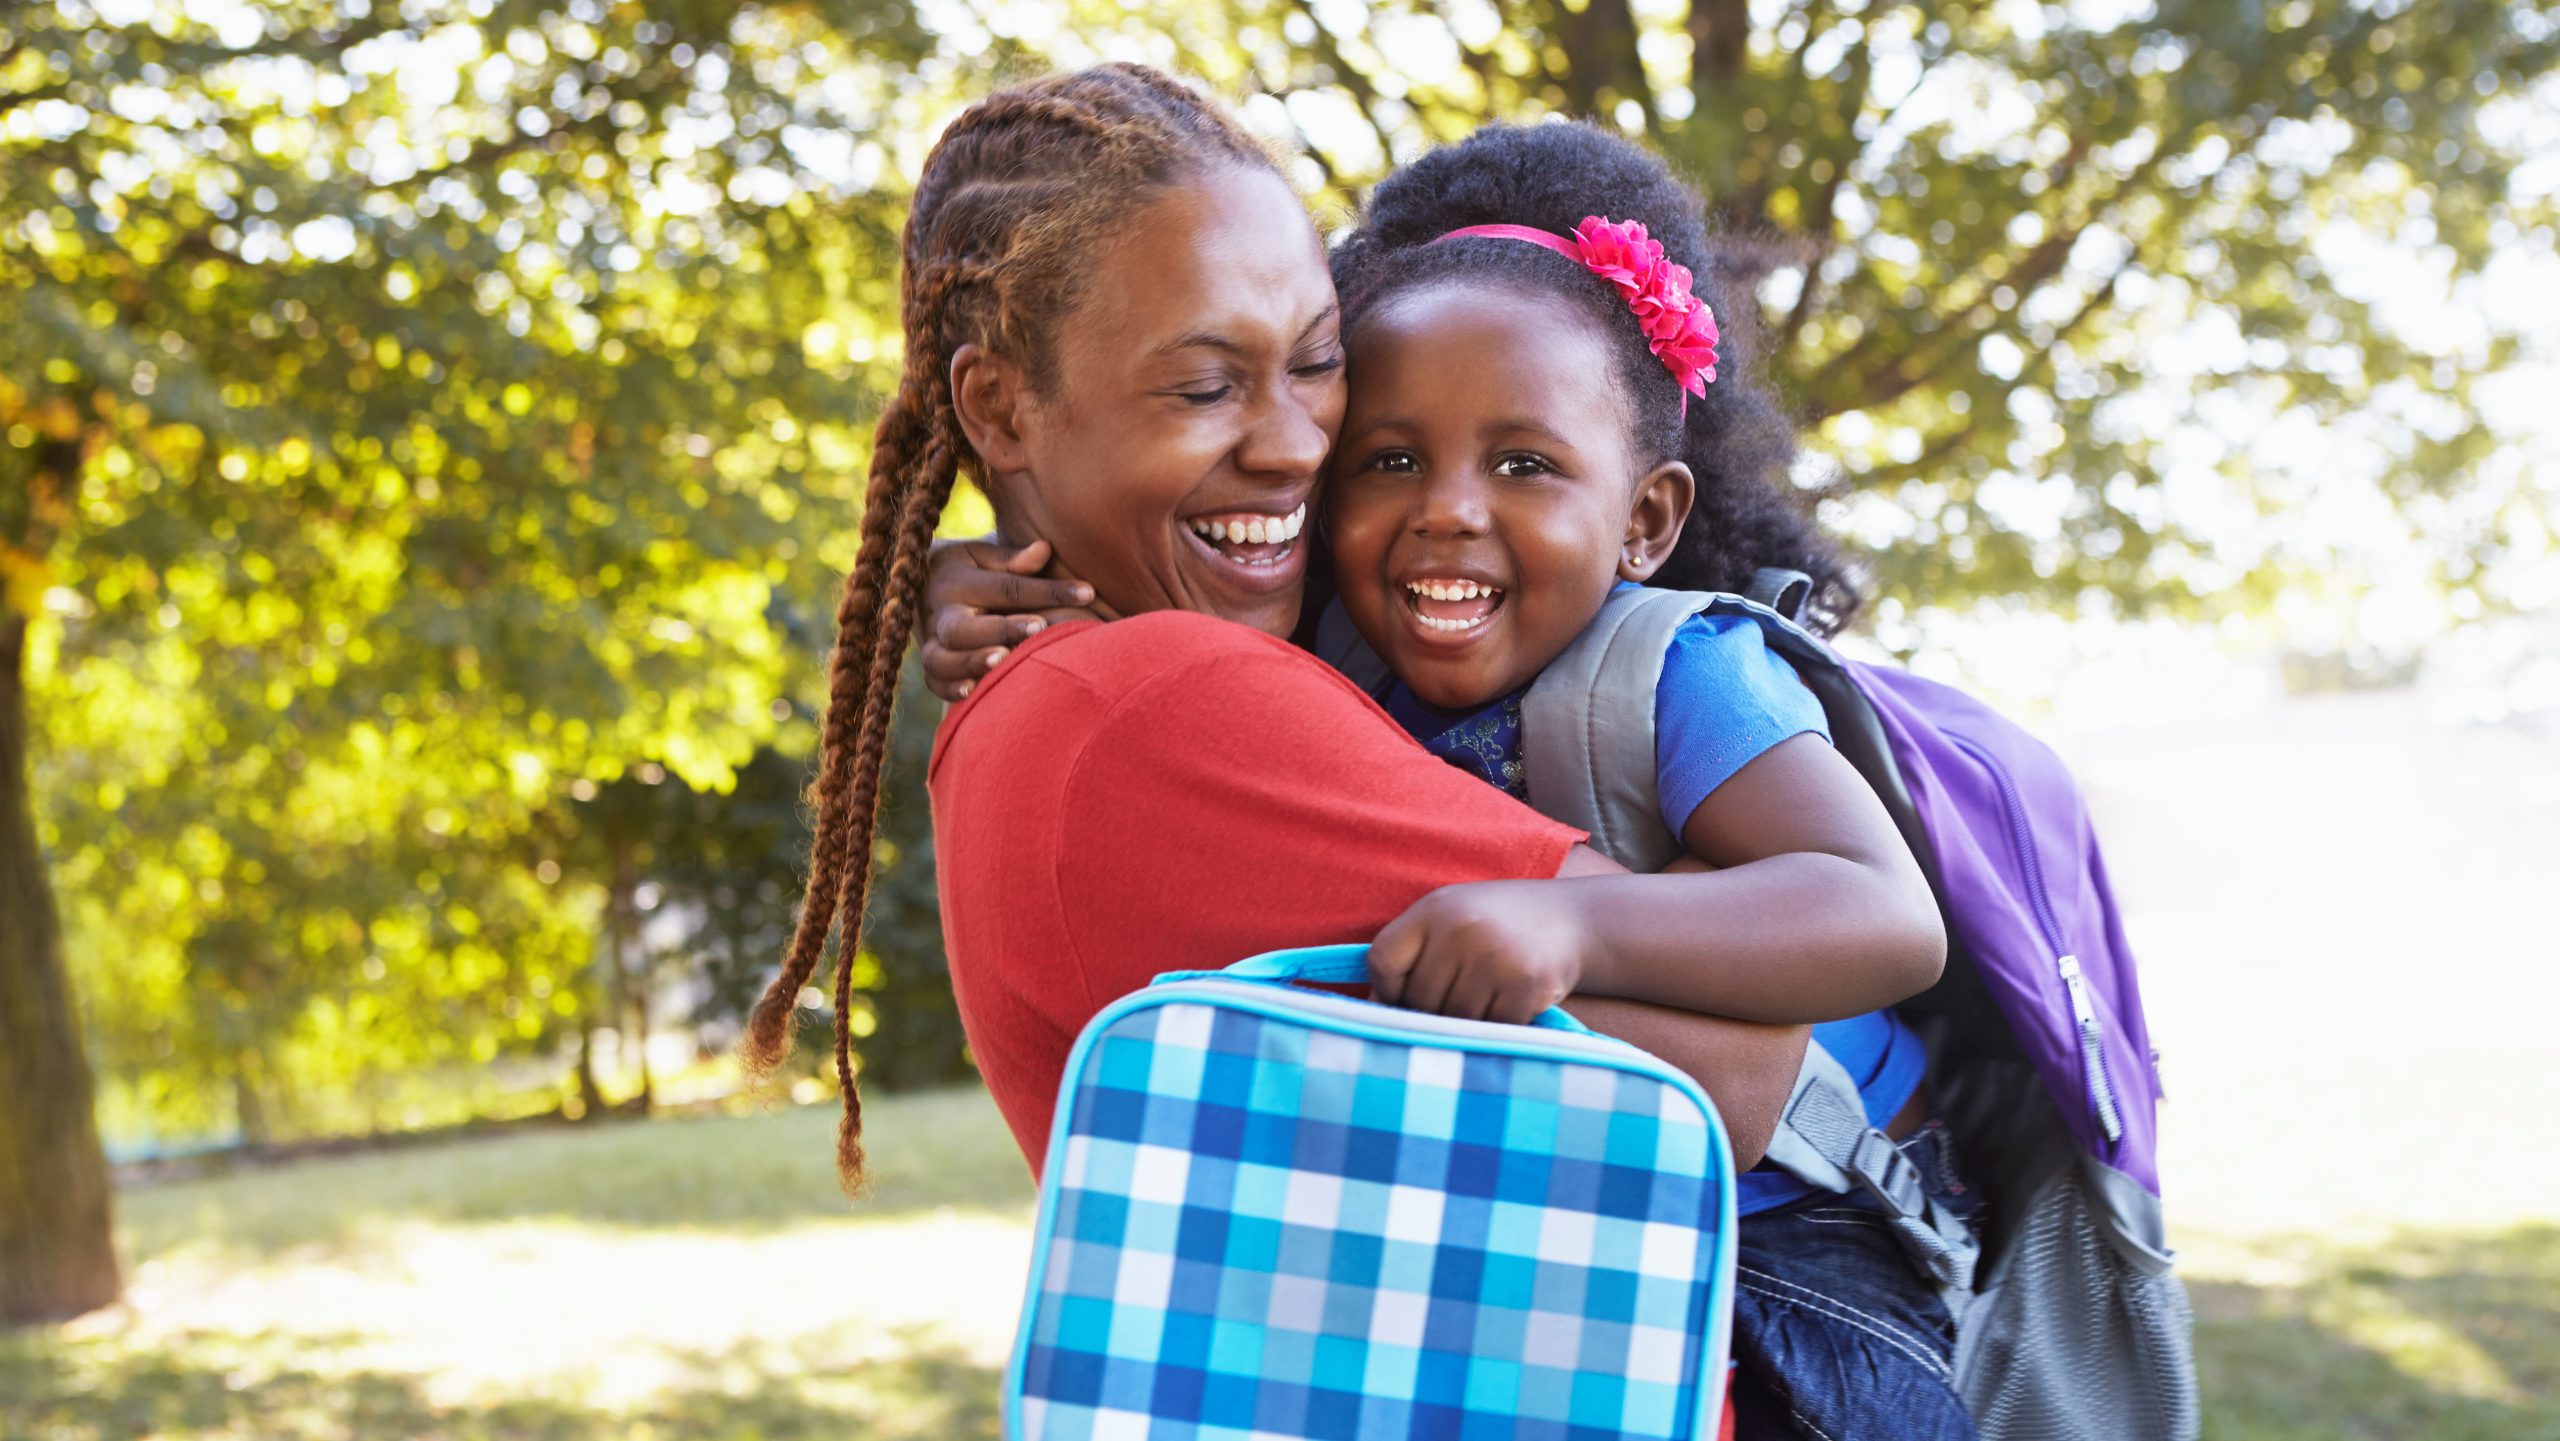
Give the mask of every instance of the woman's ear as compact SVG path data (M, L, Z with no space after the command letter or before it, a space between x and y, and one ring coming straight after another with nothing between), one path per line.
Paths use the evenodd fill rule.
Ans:
M1685 464L1674 461L1656 468L1638 483L1616 574L1623 580L1645 583L1668 559L1695 500L1695 479Z
M963 433L990 480L1028 469L1028 452L1021 430L1029 397L1026 379L1018 366L973 341L957 347L952 355L948 378L954 406Z

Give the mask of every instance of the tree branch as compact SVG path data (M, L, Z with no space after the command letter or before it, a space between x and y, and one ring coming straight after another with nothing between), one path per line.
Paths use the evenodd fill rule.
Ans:
M2138 261L2138 251L2128 256L2062 327L2022 365L2012 386L2026 382L2030 376L2049 378L2058 349L2109 304L2120 281ZM1882 485L1909 479L1925 478L1926 472L1960 445L1970 431L1970 426L1957 426L1940 435L1911 462L1868 474L1867 485Z
M1394 138L1375 110L1380 97L1369 77L1351 64L1344 55L1337 39L1315 14L1308 0L1292 0L1292 10L1306 18L1315 37L1312 47L1320 60L1332 70L1336 79L1352 96L1358 109L1371 128L1384 158L1391 167L1395 163Z
M1889 3L1866 17L1847 59L1852 78L1842 86L1841 102L1834 107L1839 123L1839 146L1825 151L1833 169L1820 185L1814 205L1806 209L1804 232L1814 247L1798 296L1779 332L1777 353L1791 353L1800 340L1818 296L1826 288L1820 269L1836 246L1837 199L1850 170L1856 163L1862 147L1857 137L1857 121L1871 93L1872 67L1871 27L1892 7Z
M2021 313L2031 297L2058 274L2080 236L2140 190L2168 155L2183 149L2184 136L2179 146L2162 145L2118 182L2105 198L2088 207L2079 220L2061 228L2040 243L2019 264L1997 279L1974 276L1975 298L1934 333L1858 386L1857 404L1860 408L1887 403L1926 382L1946 359L2002 327L1993 298L2003 284L2013 290L2012 314ZM1873 326L1829 365L1833 370L1849 369L1885 335L1885 327ZM1808 422L1817 422L1838 411L1818 408Z
M1582 12L1561 11L1558 22L1569 73L1558 82L1565 87L1569 109L1584 115L1601 115L1603 91L1613 89L1639 105L1647 135L1658 132L1658 119L1650 89L1644 77L1633 16L1626 0L1589 0Z

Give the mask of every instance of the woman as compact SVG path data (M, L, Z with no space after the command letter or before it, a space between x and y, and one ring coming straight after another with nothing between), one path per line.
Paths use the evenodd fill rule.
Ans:
M1045 541L1109 624L1060 624L1026 642L945 719L931 775L945 936L964 1023L987 1083L1036 1170L1068 1045L1099 1007L1167 970L1215 965L1279 946L1365 939L1425 895L1456 882L1586 876L1617 869L1561 827L1424 753L1350 683L1284 639L1298 621L1306 561L1300 528L1344 406L1335 300L1313 225L1265 151L1191 91L1140 67L1107 66L1003 91L955 120L926 162L904 239L905 373L879 425L858 561L840 606L806 904L785 965L754 1013L746 1048L751 1064L770 1068L786 1051L793 1008L839 915L857 948L889 711L936 521L962 464L992 500L1005 539ZM1690 1070L1720 1102L1744 1165L1757 1158L1798 1067L1804 1030L1744 1025L1597 997L1575 999L1579 1015ZM1466 943L1513 955L1546 943L1518 888L1474 888ZM838 967L836 1048L845 1106L838 1161L849 1189L861 1182L860 1105L850 1066L846 971Z

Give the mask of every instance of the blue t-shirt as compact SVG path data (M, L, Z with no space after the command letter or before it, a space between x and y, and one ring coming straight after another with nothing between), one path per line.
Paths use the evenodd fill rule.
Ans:
M1696 807L1753 759L1781 742L1807 732L1830 738L1820 704L1786 660L1769 650L1759 624L1742 616L1702 615L1689 619L1673 637L1656 692L1657 786L1664 822L1677 836ZM1431 752L1526 801L1521 739L1522 690L1466 713L1441 712L1418 701L1401 682L1391 681L1378 699L1391 716ZM1910 1100L1925 1070L1925 1050L1916 1032L1889 1010L1813 1026L1813 1036L1858 1082L1870 1124L1881 1128ZM1768 1209L1816 1192L1814 1187L1765 1163L1742 1176L1736 1204L1743 1214Z

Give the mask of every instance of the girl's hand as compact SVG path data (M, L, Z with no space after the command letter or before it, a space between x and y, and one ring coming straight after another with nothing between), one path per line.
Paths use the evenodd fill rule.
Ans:
M1046 579L1040 573L1051 560L1051 546L1043 540L1015 549L990 539L936 544L923 596L925 616L920 657L928 688L945 702L957 702L1016 645L1055 623L1099 617L1086 608L1095 598L1091 586L1079 581Z
M1445 886L1428 894L1381 930L1370 946L1368 961L1373 994L1382 1001L1450 1016L1525 1024L1581 987L1589 961L1590 932L1573 897L1576 888L1547 880L1476 882Z

